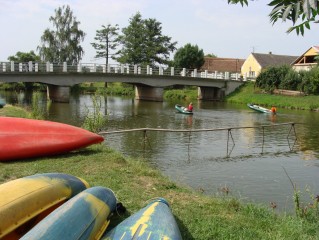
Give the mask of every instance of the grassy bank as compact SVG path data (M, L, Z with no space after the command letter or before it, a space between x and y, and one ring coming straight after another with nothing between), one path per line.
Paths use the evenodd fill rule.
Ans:
M134 96L134 88L132 85L123 83L107 83L107 87L106 87L104 82L97 82L95 83L83 83L72 87L72 91L84 93L96 93L102 95L110 95L129 96Z
M50 172L61 172L74 175L83 178L92 186L102 186L111 188L115 193L118 199L127 208L128 213L120 216L116 215L110 220L113 225L124 219L130 214L145 206L148 201L156 197L164 197L170 202L171 207L181 231L184 240L191 239L290 239L318 239L318 213L310 214L303 218L285 215L278 215L268 208L251 204L243 204L239 200L226 196L218 198L209 197L183 186L177 184L161 174L158 170L151 168L146 160L129 158L102 145L95 145L88 148L65 155L4 163L0 163L0 183L32 174ZM11 106L6 106L0 110L0 115L14 116L16 114ZM18 109L18 116L22 116L25 112Z
M253 103L269 107L272 105L281 108L297 109L304 110L319 110L319 96L288 96L267 94L263 93L260 89L254 87L254 82L248 82L230 95L225 99L227 102L240 103L246 104L254 102Z

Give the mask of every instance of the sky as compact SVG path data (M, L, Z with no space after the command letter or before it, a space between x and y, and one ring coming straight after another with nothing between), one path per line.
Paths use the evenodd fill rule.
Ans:
M161 23L162 29L162 34L171 37L171 42L177 42L176 48L180 48L189 43L203 49L204 54L214 54L218 57L246 59L251 52L262 53L270 53L282 55L300 56L311 47L319 44L318 36L319 24L313 24L310 30L306 31L304 36L299 36L294 32L289 34L285 31L290 27L292 23L279 21L274 25L270 24L269 14L272 8L266 5L270 0L258 0L249 2L249 6L244 8L240 5L228 5L227 0L63 0L0 0L0 61L6 61L9 56L15 55L18 51L23 52L36 51L41 42L40 40L46 28L54 29L49 20L50 16L55 16L55 9L64 5L69 5L74 15L80 23L79 28L86 33L85 39L81 44L85 52L81 63L104 63L102 59L95 59L96 51L91 45L96 35L96 30L100 30L102 25L113 25L118 24L121 29L128 26L131 17L139 11L143 19L152 18Z

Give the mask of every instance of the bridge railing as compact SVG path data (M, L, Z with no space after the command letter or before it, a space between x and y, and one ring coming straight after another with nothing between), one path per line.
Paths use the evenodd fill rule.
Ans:
M137 65L119 64L108 64L84 63L80 63L76 65L69 65L65 62L61 64L62 63L55 63L45 62L47 63L29 62L19 63L11 61L12 62L0 62L0 73L7 73L46 72L56 72L54 73L63 72L71 72L94 73L103 73L126 74L156 75L190 77L219 79L244 81L249 80L245 77L241 77L239 73L221 72L217 72L199 71L196 69L176 68L172 67L153 67L149 66L143 67Z

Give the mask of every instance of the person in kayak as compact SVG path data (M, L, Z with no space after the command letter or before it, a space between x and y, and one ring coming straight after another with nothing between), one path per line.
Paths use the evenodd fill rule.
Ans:
M276 114L277 111L275 106L272 106L271 109L272 114Z
M193 106L192 101L188 106L187 110L191 112L193 111Z

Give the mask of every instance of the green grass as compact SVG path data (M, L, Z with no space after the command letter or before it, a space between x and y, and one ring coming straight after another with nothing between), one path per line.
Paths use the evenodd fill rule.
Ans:
M193 101L197 99L197 88L191 87L187 87L189 88L179 89L175 89L165 90L164 93L164 99L170 99L180 100Z
M7 104L2 108L0 110L0 118L1 116L14 117L29 118L31 117L31 113L24 109L24 108L13 106L9 104Z
M72 86L72 91L86 93L96 93L102 95L109 95L128 96L134 96L134 88L132 85L128 84L115 82L116 83L108 83L106 88L104 82L96 82L94 83L82 83L73 87Z
M112 189L118 199L127 208L128 213L121 216L115 216L111 218L113 226L127 217L129 213L133 213L145 206L147 202L156 197L164 197L170 202L172 210L182 233L183 239L287 239L318 239L318 221L307 221L303 219L290 216L280 216L265 207L249 204L242 204L239 200L225 197L215 198L206 196L189 188L178 185L162 175L159 171L150 167L145 160L128 158L102 145L96 145L88 148L65 155L4 163L0 163L0 182L4 182L25 176L38 173L55 172L66 173L83 178L92 186L104 186Z
M247 83L228 96L225 100L228 102L237 103L243 103L245 104L254 102L253 103L269 107L273 105L280 108L284 108L306 110L319 110L319 96L312 95L306 96L288 96L268 94L264 93L259 89L255 87L253 82L247 82Z

